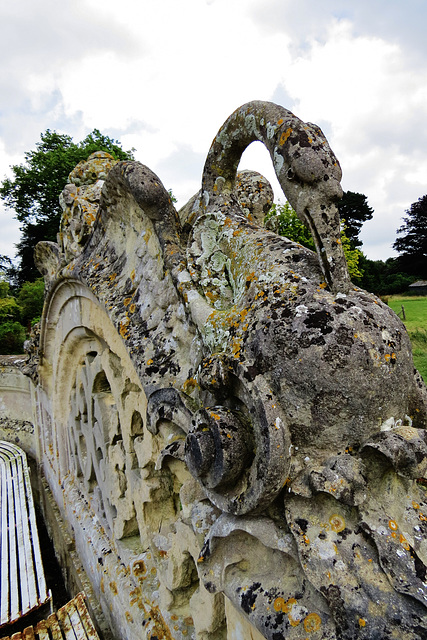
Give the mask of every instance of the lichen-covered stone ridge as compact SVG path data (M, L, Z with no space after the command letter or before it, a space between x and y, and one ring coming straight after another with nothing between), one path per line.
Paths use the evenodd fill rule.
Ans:
M108 152L95 152L85 161L80 162L69 175L68 182L60 196L60 203L63 210L58 237L58 241L67 262L79 255L87 241L96 218L103 184L110 170L117 162Z
M119 446L117 420L111 420L112 445L103 443L103 455L119 473L113 493L107 482L103 493L110 496L109 527L120 536L136 529L135 510L140 532L152 552L165 587L159 594L164 620L185 619L183 587L192 570L178 580L178 563L193 557L200 583L194 601L216 612L217 622L194 628L195 640L221 640L226 637L218 596L223 593L266 639L362 640L398 637L405 640L427 637L427 500L425 496L427 389L414 369L409 339L401 320L378 298L351 285L342 251L336 200L341 194L339 164L320 130L274 104L254 102L239 108L220 129L207 156L200 192L177 214L159 178L144 165L132 162L117 163L106 177L89 242L70 259L73 250L46 243L38 247L39 263L50 285L41 327L41 353L48 354L55 318L68 342L73 335L68 309L86 309L85 287L116 329L136 372L131 386L116 374L118 363L108 352L107 329L98 328L96 348L89 312L80 312L86 323L82 336L83 386L89 396L98 393L100 375L106 359L120 391L116 404L129 416L128 389L139 388L146 401L125 439L128 459ZM236 173L241 154L253 139L265 143L286 196L312 230L318 255L263 228L259 223L271 199L271 186L258 174ZM70 449L77 461L86 412L79 408L78 391L74 391L77 420L71 421ZM165 512L153 496L167 496L176 508ZM90 489L93 476L88 472L82 491ZM40 370L49 371L47 354ZM65 286L73 293L64 301Z

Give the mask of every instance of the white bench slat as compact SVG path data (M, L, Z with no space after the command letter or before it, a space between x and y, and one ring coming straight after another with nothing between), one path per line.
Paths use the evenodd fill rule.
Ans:
M0 591L1 595L0 624L6 623L8 619L9 605L9 547L8 524L7 516L8 502L8 498L5 462L0 455L1 500L1 560L1 576Z
M66 640L80 640L75 632L68 612L67 605L58 610L57 615L61 625L64 636Z
M14 634L11 638L7 637L2 638L1 640L100 640L89 614L86 606L84 593L82 592L65 605L56 613L51 614L47 619L39 622L35 628L29 626L21 633Z
M22 458L18 455L14 460L14 484L17 534L17 552L19 564L19 571L21 598L21 615L25 615L33 608L32 603L37 601L37 591L35 585L35 579L32 558L30 533L28 523L28 516L26 500L26 493L22 469Z
M39 640L50 640L47 621L40 621L37 625L35 629L35 633L39 636Z
M56 614L52 614L48 617L47 622L47 626L48 626L51 633L52 639L53 640L63 640L62 634Z
M10 474L7 478L8 504L8 518L9 540L9 590L10 595L9 612L9 619L13 620L19 617L20 611L19 607L18 576L18 570L16 553L17 553L16 527L15 518L15 497L13 477L13 462L11 459L9 464Z
M28 468L25 453L18 447L12 443L0 441L1 505L1 552L0 556L1 566L1 612L0 625L11 623L47 602L51 596L47 591L42 562L36 522L34 505Z
M83 625L86 631L87 636L90 640L98 637L97 633L85 603L85 597L83 591L74 598L74 601Z
M25 476L26 496L29 514L29 521L31 532L31 545L34 556L34 562L37 578L38 593L39 601L42 603L46 602L50 597L47 588L44 572L42 560L35 513L34 503L29 475L28 466L25 464L24 471Z

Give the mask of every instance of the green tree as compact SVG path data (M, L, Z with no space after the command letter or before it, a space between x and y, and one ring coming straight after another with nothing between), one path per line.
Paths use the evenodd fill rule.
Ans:
M9 284L6 280L3 275L0 275L0 354L19 354L23 352L23 345L25 338L25 330L19 321L21 314L21 310L15 298L10 295L10 289Z
M355 283L362 288L377 295L388 295L407 292L409 286L416 278L402 271L400 264L396 258L390 258L385 261L379 260L371 260L361 253L360 260L360 265L363 277L355 279Z
M0 324L0 354L9 355L17 355L24 352L23 346L26 336L24 327L17 321L7 321Z
M309 229L302 223L293 209L288 202L275 204L271 208L265 219L266 227L272 229L277 233L314 251L315 251L315 245ZM347 226L343 225L341 231L341 240L351 279L357 279L362 277L362 273L360 263L362 253L359 249L354 248L347 234Z
M17 301L21 309L21 321L23 325L29 329L31 324L39 319L42 313L44 298L44 280L42 277L32 282L25 282L19 291L17 297Z
M265 219L265 223L266 227L276 232L276 233L315 251L315 245L309 229L298 217L296 213L288 202L283 203L279 202L278 204L273 204Z
M119 142L100 133L96 128L80 143L74 143L71 136L48 130L41 134L41 141L37 143L35 149L25 153L25 163L11 166L13 177L2 180L0 188L0 197L8 207L15 211L15 216L22 224L22 237L17 246L20 265L17 270L17 279L20 285L26 281L32 281L40 275L35 267L33 259L34 248L38 241L43 240L55 241L61 215L59 196L65 186L69 174L76 165L96 151L106 151L118 160L133 160L133 150L124 152Z
M392 247L400 254L397 260L403 271L414 276L426 278L427 272L427 194L416 202L411 205L410 209L405 212L407 214L403 218L404 224L397 231L402 237L396 239Z
M368 204L367 197L363 194L350 191L345 191L341 200L337 204L341 221L345 223L346 235L349 239L352 250L363 245L359 237L362 226L365 221L372 219L374 211Z

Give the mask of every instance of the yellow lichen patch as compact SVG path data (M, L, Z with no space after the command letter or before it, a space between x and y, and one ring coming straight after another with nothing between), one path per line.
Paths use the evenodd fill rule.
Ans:
M205 296L212 302L216 301L218 299L219 295L217 292L213 291L205 291Z
M392 531L396 531L398 528L398 527L397 523L393 520L389 520L388 526Z
M122 338L126 339L128 336L128 326L130 321L129 318L125 318L124 320L120 321L119 326L119 332L122 337Z
M292 132L292 128L290 126L286 131L281 134L281 136L279 140L279 145L282 146L286 141L288 139Z
M410 550L410 546L408 542L405 537L401 534L400 535L399 540L402 545L405 549L409 551Z
M232 352L233 356L235 359L239 359L240 355L241 343L241 341L237 340L235 340L232 347Z
M143 560L138 560L140 561L136 561L133 565L133 572L136 577L138 577L145 574L147 570L145 564Z
M359 621L358 622L360 627L365 627L366 623L366 620L363 618L359 618Z
M306 616L306 617L303 622L305 631L309 633L312 633L316 631L320 628L321 624L321 620L320 616L316 613L311 613Z
M147 360L147 366L151 366L153 364L153 360L152 359L148 359L150 360Z
M338 533L344 530L345 528L345 521L343 517L337 514L333 514L330 518L329 520L332 530Z
M130 273L130 277L132 281L133 282L135 278L135 270L132 270L131 275Z
M273 606L275 611L279 612L280 611L284 611L285 602L284 598L280 597L279 597L275 599Z
M417 510L418 509L420 509L420 505L417 502L413 501L412 502L412 507Z
M114 582L110 582L109 587L110 585L110 589L114 596L118 594L118 591L116 583L113 581Z
M131 297L126 297L128 298L125 298L123 303L125 307L129 306L130 303L132 299Z
M136 307L135 303L132 303L129 308L129 312L132 313L134 313L136 309Z
M126 619L129 623L133 623L134 621L132 616L129 611L126 611L125 614Z
M193 378L188 378L184 383L182 388L183 388L184 393L189 394L191 394L195 388L199 386L197 381Z
M284 121L283 118L281 118L277 121L277 125L280 126L282 124L283 124Z
M219 421L220 419L220 415L213 413L215 412L210 412L211 417L214 419Z

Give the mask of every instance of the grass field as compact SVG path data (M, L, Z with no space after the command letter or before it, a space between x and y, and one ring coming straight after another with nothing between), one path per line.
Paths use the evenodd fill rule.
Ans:
M402 320L402 304L404 308L406 319L403 320L411 340L415 365L427 384L427 296L403 296L393 295L388 298L388 304L396 313L400 313Z

